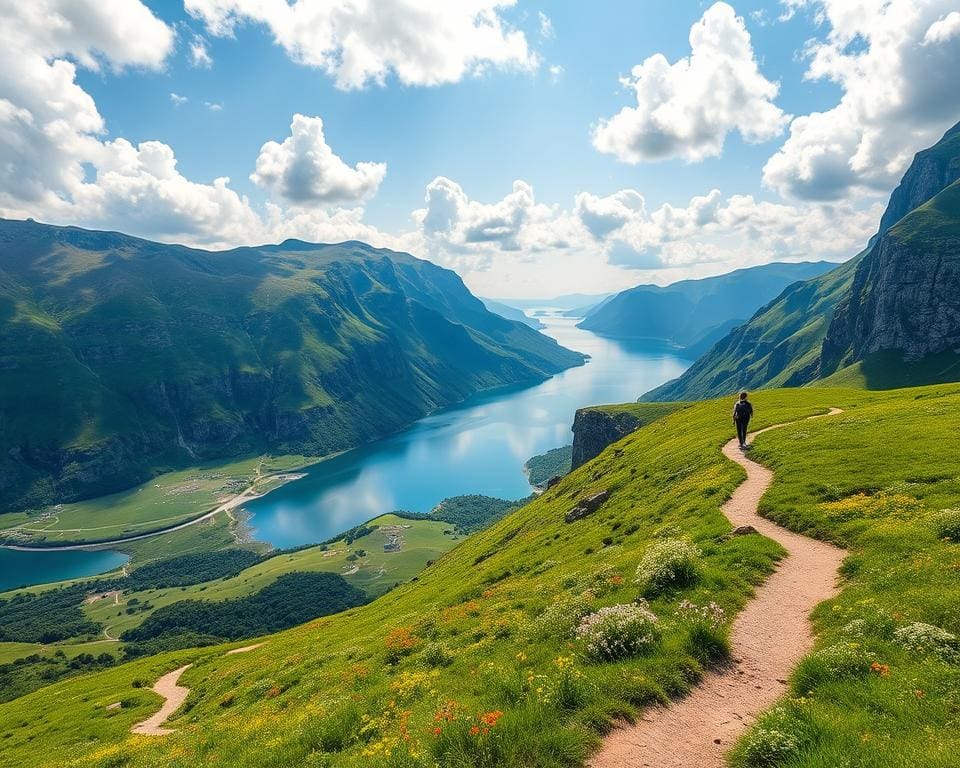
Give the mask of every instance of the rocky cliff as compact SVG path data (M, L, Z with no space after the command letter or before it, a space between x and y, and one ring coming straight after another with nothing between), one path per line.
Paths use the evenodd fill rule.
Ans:
M577 410L572 428L574 435L571 472L600 454L605 448L638 428L641 423L640 419L628 412L611 413L603 410L587 408Z
M909 214L882 236L859 266L851 290L837 309L822 347L821 370L825 374L881 351L897 351L908 364L947 351L960 353L960 181L955 183Z
M644 395L644 400L683 400L718 396L742 389L810 384L867 355L897 350L909 362L952 348L956 323L954 297L960 289L954 271L956 224L942 205L915 217L921 207L960 179L960 123L932 147L917 154L891 198L877 232L866 249L851 260L825 275L791 286L747 322L732 331L680 377ZM875 377L878 387L883 380L895 382L898 377ZM924 383L922 375L912 383Z

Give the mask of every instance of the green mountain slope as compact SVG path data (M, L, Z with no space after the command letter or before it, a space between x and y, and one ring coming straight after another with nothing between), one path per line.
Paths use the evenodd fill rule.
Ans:
M743 325L735 328L680 377L644 395L647 400L682 400L716 396L745 388L804 385L836 373L841 368L871 356L871 361L843 381L861 380L878 386L941 381L953 364L916 365L925 355L945 355L960 326L955 300L960 283L956 270L958 223L952 212L954 191L930 209L918 211L916 219L908 215L960 180L960 123L949 130L936 145L917 154L891 198L874 237L863 252L837 269L801 285L792 286ZM876 370L878 361L892 362L904 367L901 376ZM877 354L898 349L899 359ZM924 380L926 370L941 372ZM915 297L909 301L898 300L899 295Z
M712 338L745 321L759 308L773 299L791 283L816 277L836 266L827 262L809 263L777 263L738 270L725 275L697 280L685 280L666 287L642 285L621 292L590 313L577 326L601 334L621 338L643 338L664 340L683 347L699 346L705 338Z
M5 509L107 493L146 479L159 469L260 449L320 456L393 432L441 405L456 402L483 388L537 380L584 360L526 326L489 313L454 273L413 257L352 242L329 246L290 241L279 245L211 252L155 243L119 234L48 226L29 221L0 221L0 505Z
M222 647L177 651L56 684L0 707L0 766L79 768L227 765L237 768L269 766L579 766L611 722L688 690L711 660L701 632L677 617L681 601L717 602L731 619L783 551L756 535L734 536L718 509L744 474L721 456L720 445L729 438L728 401L695 403L638 429L521 509L457 545L418 577L372 603L271 636L251 652L226 656ZM956 517L940 511L960 506L960 454L940 449L958 427L960 384L892 392L811 389L760 392L755 399L757 427L787 422L839 405L848 413L784 428L758 438L756 454L776 472L762 512L789 527L841 543L850 550L839 596L817 611L818 649L795 676L775 731L788 734L789 764L804 768L841 764L845 753L870 766L947 766L960 745L954 721L959 684L954 656L937 657L934 646L905 645L895 633L922 621L955 636L960 630L955 607L960 596ZM633 582L637 565L654 544L683 537L699 546L694 581L670 586L650 596L662 635L647 652L614 661L595 660L570 631L585 611L633 602L641 588ZM161 700L148 689L154 680L190 662L181 680L191 694L163 739L132 736L129 728L157 711ZM611 495L593 514L568 524L564 515L577 501L603 490ZM761 754L749 767L768 765Z
M706 398L743 389L783 386L799 386L815 378L819 363L820 347L837 304L849 289L861 255L816 279L791 285L778 298L756 313L750 321L734 329L688 369L682 376L644 395L643 400L665 402Z

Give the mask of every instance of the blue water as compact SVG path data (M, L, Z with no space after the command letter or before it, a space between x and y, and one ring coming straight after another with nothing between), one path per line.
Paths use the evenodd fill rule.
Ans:
M516 500L532 492L522 468L528 458L572 441L571 426L576 409L588 405L633 401L648 390L680 374L691 363L668 348L647 343L613 341L576 328L576 320L549 313L542 317L546 332L566 347L590 354L592 359L584 366L566 371L536 386L488 392L423 419L402 433L313 466L306 476L246 505L251 514L255 537L281 548L319 542L380 514L400 509L426 512L448 496L475 493Z
M668 348L639 342L618 342L575 328L576 320L547 313L541 317L546 332L566 347L590 354L592 359L584 366L568 370L540 384L486 393L427 417L399 434L308 468L307 476L248 504L256 537L280 548L318 542L383 513L397 510L428 511L448 496L475 493L516 500L532 492L522 468L529 457L572 442L571 426L576 409L588 405L626 402L679 374L691 363ZM0 549L0 590L98 574L118 568L128 559L121 552L105 551L20 552Z
M128 556L122 553L113 551L91 551L79 550L43 552L39 551L19 551L0 549L0 592L19 587L83 577L111 571L120 567L128 560Z

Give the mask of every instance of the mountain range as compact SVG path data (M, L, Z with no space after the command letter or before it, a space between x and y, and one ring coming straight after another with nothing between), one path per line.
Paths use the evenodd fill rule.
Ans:
M882 388L960 379L960 132L960 123L949 130L936 145L917 154L890 199L877 231L865 250L841 266L814 279L792 285L745 323L732 330L680 377L644 395L646 400L685 400L718 396L745 388L806 385L818 381Z
M743 269L715 277L677 282L668 286L642 285L621 292L589 311L578 327L611 337L665 341L682 348L695 355L707 350L731 329L748 319L757 309L777 296L787 285L821 275L836 266L832 263L820 261L799 263L775 263Z
M13 509L94 496L128 487L165 469L229 455L262 450L319 456L349 448L397 430L434 409L488 388L540 380L585 359L525 325L490 313L453 272L414 257L353 242L325 246L292 240L279 244L214 252L152 242L121 234L45 225L32 221L0 221L0 508Z

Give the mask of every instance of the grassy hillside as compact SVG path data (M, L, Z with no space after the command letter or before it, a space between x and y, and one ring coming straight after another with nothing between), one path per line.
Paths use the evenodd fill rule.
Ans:
M705 338L711 338L748 319L758 309L773 299L792 283L817 277L835 266L826 262L808 263L775 263L739 270L720 276L696 280L681 281L665 287L642 285L621 292L590 313L577 326L600 334L623 338L640 338L665 340L682 347L700 346Z
M125 489L160 472L213 459L266 451L323 456L390 433L433 410L486 388L537 380L584 360L526 326L489 313L454 273L414 257L353 242L325 246L291 240L279 245L211 252L159 244L119 234L4 220L0 222L0 478L0 507L9 510L77 500Z
M272 636L259 650L234 657L212 648L167 654L58 684L0 707L1 765L192 766L217 762L233 766L354 765L558 766L579 764L613 717L633 717L642 706L687 690L717 647L675 616L679 601L718 602L730 618L781 553L777 546L757 536L722 538L729 527L718 507L742 477L742 469L723 460L718 448L729 436L727 400L694 404L639 429L520 510L458 545L412 582L365 606ZM840 541L851 550L841 595L817 613L821 647L853 642L853 648L817 652L794 676L793 699L771 717L797 737L769 746L765 730L755 732L743 749L747 766L833 766L855 753L863 766L944 766L960 745L951 723L960 691L959 667L930 651L896 644L915 621L960 634L960 572L956 566L960 522L940 511L960 506L960 453L940 450L960 426L960 385L881 393L814 389L757 393L756 426L793 420L840 405L847 414L763 435L756 455L776 469L775 485L763 504L765 513L792 527ZM595 661L567 631L580 611L632 601L641 589L633 583L635 568L654 542L686 538L701 548L694 581L648 593L661 636L646 653L615 661ZM186 708L171 722L177 733L160 740L132 737L128 728L158 708L158 698L141 686L188 661L195 664L181 679L192 690ZM597 512L572 524L563 516L577 500L604 488L612 494Z

